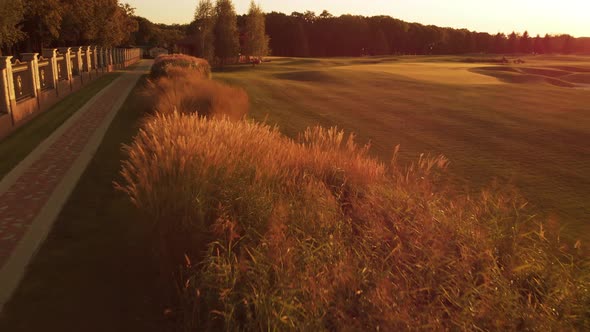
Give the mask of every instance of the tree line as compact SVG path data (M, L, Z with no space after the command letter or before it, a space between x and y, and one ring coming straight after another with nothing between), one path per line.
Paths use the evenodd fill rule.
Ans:
M155 24L144 18L135 15L134 8L116 0L0 0L0 54L16 54L24 52L40 52L42 48L53 47L87 45L96 45L107 47L135 45L148 46L158 46L172 48L177 41L185 37L188 25L178 25Z
M239 55L261 56L265 55L313 57L406 54L456 54L479 53L503 54L510 53L540 54L547 53L590 53L590 38L575 38L567 34L559 35L530 36L529 33L493 34L407 22L387 16L368 17L356 15L334 16L325 10L317 16L313 11L294 12L289 15L277 12L265 13L253 1L247 14L237 15L231 0L202 0L198 2L194 20L189 24L156 24L143 17L136 16L132 7L116 0L0 0L0 53L16 54L22 52L39 52L42 48L91 44L107 47L130 45L166 47L172 51L177 50L175 45L189 46L187 53L208 59L226 59Z
M190 53L210 59L216 57L232 56L238 53L249 55L264 55L312 57L408 54L424 55L484 53L491 54L499 54L590 53L590 38L575 38L568 34L556 35L532 36L526 31L522 34L514 32L507 35L503 33L493 34L407 22L387 16L378 16L368 17L356 15L343 15L336 17L325 10L318 15L311 11L288 14L274 12L263 14L260 8L253 3L248 14L236 16L230 0L218 0L215 7L211 1L204 0L199 2L194 20L187 29L187 37L192 46ZM232 17L224 17L224 12L230 12Z
M46 47L67 46L94 44L107 47L120 45L125 43L129 40L131 33L137 30L138 23L134 18L134 9L127 4L122 4L117 0L8 0L0 2L0 15L3 19L0 23L0 47L4 53L37 52Z
M270 38L270 46L273 55L286 56L351 56L401 54L446 54L491 53L501 54L510 53L540 54L547 53L590 53L590 38L575 38L567 34L561 35L530 36L528 32L520 34L513 32L508 35L501 33L495 35L483 32L476 32L463 29L445 28L417 23L410 23L387 16L366 17L355 15L344 15L336 17L325 11L318 15L310 11L304 13L294 12L290 15L274 12L266 14L266 32Z

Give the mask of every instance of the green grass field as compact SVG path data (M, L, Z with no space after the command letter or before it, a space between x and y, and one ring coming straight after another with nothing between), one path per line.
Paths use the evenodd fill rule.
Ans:
M455 183L477 189L490 184L494 179L515 185L539 212L559 219L566 226L564 233L589 240L590 218L590 57L562 56L539 56L523 58L527 63L503 65L465 57L396 57L351 59L347 58L320 59L272 58L272 62L253 68L249 66L235 66L214 74L214 78L246 88L251 100L251 117L278 125L285 134L293 136L312 125L336 126L356 133L361 142L372 142L372 152L387 161L391 158L394 146L401 143L403 161L416 159L420 153L443 154L451 160L450 174Z

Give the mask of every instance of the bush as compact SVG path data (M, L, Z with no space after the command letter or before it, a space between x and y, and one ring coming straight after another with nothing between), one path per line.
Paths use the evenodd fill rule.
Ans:
M163 77L171 77L170 70L174 68L179 68L190 75L193 75L197 77L211 79L211 68L207 60L186 55L180 54L172 54L170 55L160 55L155 59L151 69L150 75L152 79L157 79Z
M444 330L582 330L590 328L590 303L588 266L578 244L569 247L558 238L555 224L545 223L526 213L524 202L513 192L493 188L473 197L459 195L434 184L447 165L447 159L420 157L418 161L406 168L397 165L395 155L391 165L385 165L368 155L368 147L357 147L353 137L335 129L311 128L294 141L281 135L276 128L247 121L232 122L227 119L210 119L188 114L158 114L147 121L133 143L125 148L130 154L121 171L126 183L118 185L142 211L149 215L156 234L155 250L170 275L182 264L180 272L174 274L179 292L178 316L185 329L214 330L400 330L417 329Z
M155 80L149 82L145 91L145 95L151 102L155 111L162 114L171 114L175 112L179 112L185 114L197 113L202 116L221 117L227 117L233 120L238 120L244 117L247 113L249 109L249 99L247 94L241 89L228 86L216 81L204 79L178 68L168 68L168 76Z

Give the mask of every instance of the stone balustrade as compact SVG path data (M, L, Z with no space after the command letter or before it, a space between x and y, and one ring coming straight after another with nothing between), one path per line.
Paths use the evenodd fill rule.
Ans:
M29 53L21 54L22 61L17 60L13 61L11 56L0 56L0 139L5 137L38 114L47 110L57 102L103 74L117 70L123 69L139 61L142 54L141 49L131 48L105 48L94 46L84 46L82 47L70 47L55 49L44 49L41 54L37 53Z

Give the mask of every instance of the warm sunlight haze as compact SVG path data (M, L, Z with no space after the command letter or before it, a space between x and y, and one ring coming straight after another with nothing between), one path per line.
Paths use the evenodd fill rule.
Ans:
M350 0L297 0L293 1L275 0L261 0L257 1L266 12L276 11L288 14L295 11L302 12L309 10L320 13L325 9L334 15L351 14L371 16L380 15L387 15L410 22L457 28L465 28L476 31L494 33L500 32L509 33L514 31L523 33L527 29L531 35L557 34L568 33L575 37L590 36L590 0L565 0L561 1L543 0L499 0L495 1L479 0L451 0L447 1L435 0L370 0L366 1ZM196 0L174 0L174 11L170 6L172 1L158 0L128 0L127 2L137 9L137 14L159 23L189 23L193 19ZM247 13L250 0L239 0L234 2L238 14Z
M4 0L0 0L0 331L169 332L264 331L590 331L590 0Z

